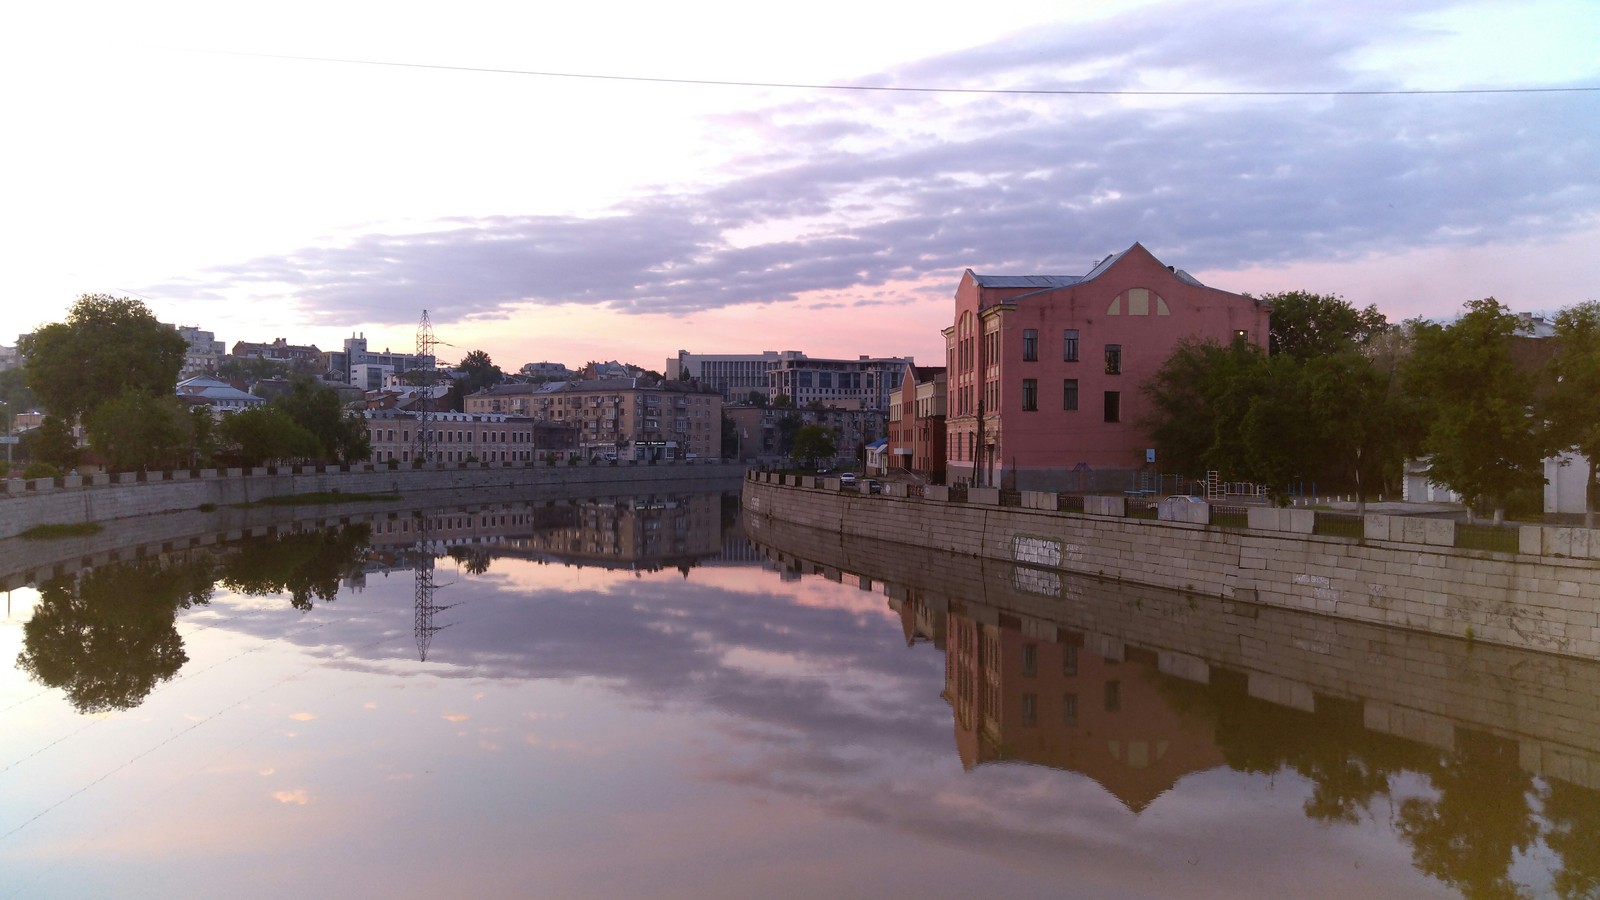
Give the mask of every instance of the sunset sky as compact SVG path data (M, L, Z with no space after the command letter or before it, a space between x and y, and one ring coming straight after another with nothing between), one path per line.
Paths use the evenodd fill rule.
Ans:
M686 4L315 3L246 7L215 3L35 4L9 11L1 37L0 241L5 248L0 343L63 316L82 292L141 297L163 321L206 327L224 341L285 339L329 349L357 331L374 347L409 348L426 308L447 360L483 348L502 366L615 358L658 369L678 349L711 354L799 348L815 356L908 355L936 365L960 272L1077 274L1136 241L1211 285L1255 294L1302 288L1375 304L1392 318L1452 316L1464 302L1491 294L1514 309L1548 311L1600 296L1600 7L1590 0L1515 3L928 3Z

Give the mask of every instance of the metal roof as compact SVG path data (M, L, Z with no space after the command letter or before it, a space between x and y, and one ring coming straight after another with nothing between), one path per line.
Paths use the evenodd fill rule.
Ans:
M973 272L974 281L979 287L990 288L1057 288L1070 286L1084 280L1084 276L1066 275L1023 275L1019 276L993 275L981 275Z

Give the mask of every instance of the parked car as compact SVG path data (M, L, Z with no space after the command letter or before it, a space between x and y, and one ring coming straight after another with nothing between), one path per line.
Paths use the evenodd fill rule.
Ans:
M883 487L882 482L872 479L866 479L861 483L869 494L877 494L881 493Z
M856 474L852 472L843 472L838 476L842 485L854 485L857 480Z

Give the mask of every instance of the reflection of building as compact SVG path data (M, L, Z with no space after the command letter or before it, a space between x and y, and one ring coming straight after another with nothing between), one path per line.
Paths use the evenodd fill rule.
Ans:
M714 493L677 496L648 496L572 501L573 518L565 524L535 533L519 544L518 549L537 555L566 562L614 568L655 569L694 564L703 559L722 555L721 498Z
M1160 694L1155 654L1129 648L1125 659L1109 658L1084 647L1084 635L1065 631L1039 636L1022 634L1019 621L1001 613L990 624L952 612L948 622L946 694L956 712L957 745L965 767L998 760L1019 760L1076 771L1091 777L1137 813L1186 774L1224 764L1214 738L1214 722L1185 720Z

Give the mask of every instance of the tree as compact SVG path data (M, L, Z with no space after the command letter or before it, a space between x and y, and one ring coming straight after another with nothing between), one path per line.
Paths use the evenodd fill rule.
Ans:
M193 459L192 464L197 467L211 466L216 453L218 436L216 419L210 407L203 405L198 405L190 408L189 412Z
M1362 345L1389 327L1386 318L1372 304L1360 311L1336 295L1318 295L1301 290L1263 296L1262 301L1271 305L1269 351L1273 355L1287 355L1302 361Z
M305 612L314 608L313 598L331 603L337 597L341 580L359 572L364 554L370 544L370 528L364 524L283 535L246 542L223 565L220 580L224 586L253 596L287 593L294 608Z
M54 466L64 471L74 468L78 462L80 454L72 427L59 416L46 415L40 427L23 438L23 449L27 458Z
M72 307L65 322L46 325L21 342L20 350L26 357L26 384L48 411L70 423L78 420L107 399L108 386L117 386L153 395L171 394L184 360L188 343L173 329L161 323L140 301L101 295L83 295Z
M83 714L136 707L161 682L171 678L187 660L175 623L176 610L210 601L213 569L208 558L188 562L133 562L99 567L49 581L40 587L40 603L24 629L24 648L17 658L17 667L42 684L63 689L72 705Z
M292 381L290 390L273 401L273 406L283 411L297 424L315 438L318 448L307 455L342 462L363 460L371 455L369 436L362 420L346 411L336 391L303 376Z
M1403 368L1408 390L1428 408L1430 423L1421 446L1430 456L1430 479L1463 495L1471 506L1484 501L1492 505L1496 525L1503 521L1507 498L1513 491L1543 484L1542 463L1549 437L1534 415L1534 377L1513 362L1510 347L1520 321L1492 297L1467 304L1466 312L1449 327L1419 322L1413 351Z
M768 406L768 396L764 391L756 390L751 390L748 395L746 402L750 405L765 408Z
M187 463L192 444L193 428L188 409L175 395L153 395L129 388L94 409L86 421L93 449L104 458L111 469L120 471L172 467Z
M806 468L815 468L819 461L832 459L837 452L835 435L832 429L813 424L800 427L795 435L792 455L801 460Z
M1553 379L1544 403L1544 416L1549 422L1555 448L1575 450L1589 461L1589 479L1586 487L1585 528L1594 528L1595 508L1600 504L1600 301L1591 301L1559 312L1555 320L1556 351L1550 365Z
M457 367L466 373L465 383L463 389L465 393L470 394L491 386L501 383L504 379L503 371L493 363L488 353L481 350L474 350L466 354Z
M1197 474L1208 469L1238 471L1246 454L1241 430L1251 397L1255 396L1265 373L1265 357L1254 347L1240 343L1225 347L1212 342L1182 341L1143 388L1151 403L1151 416L1143 423L1163 460L1173 469Z
M725 459L741 459L742 444L738 428L735 422L724 412L721 416L721 456Z
M317 456L321 448L317 437L300 425L283 409L269 405L252 408L228 415L220 424L219 431L223 440L237 447L235 453L243 466L259 466L270 460L287 459L303 459Z
M772 397L770 404L773 408L794 408L795 404L792 398L788 395L784 393L779 393Z

